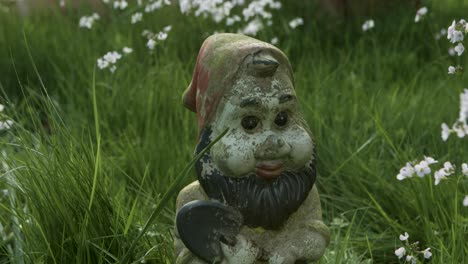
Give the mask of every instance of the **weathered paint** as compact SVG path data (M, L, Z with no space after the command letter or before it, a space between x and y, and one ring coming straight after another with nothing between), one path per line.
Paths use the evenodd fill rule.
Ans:
M190 83L183 96L183 102L186 107L197 113L199 133L203 127L211 122L218 108L218 103L225 94L232 86L234 80L240 69L245 58L261 50L267 51L274 55L285 68L281 70L287 73L292 81L292 70L286 56L279 49L272 45L243 35L226 33L224 34L216 34L206 39L202 46L198 55L191 83Z
M277 79L273 79L268 88L257 86L252 87L252 82L240 78L231 91L220 104L220 110L213 121L215 136L229 127L230 132L222 138L220 142L212 147L212 155L219 168L226 174L236 177L241 177L253 171L259 161L282 159L286 169L297 169L306 165L312 155L314 145L311 136L301 122L302 117L298 111L297 100L293 100L282 104L278 103L281 94L294 94L292 87L284 87ZM252 115L259 117L260 121L259 127L253 132L246 132L241 123L243 117ZM261 106L246 109L239 107L240 101L250 97L259 98ZM277 114L282 111L287 111L290 119L285 127L277 127L274 123ZM269 149L274 151L268 155L259 149ZM275 145L278 140L287 143L280 147Z
M227 128L231 130L209 151L213 161L202 163L201 170L202 175L210 174L217 169L232 178L241 178L256 172L258 166L295 170L311 165L314 158L314 143L309 129L298 107L298 101L295 97L294 84L291 67L285 55L273 46L245 36L233 34L217 34L207 39L201 48L192 82L184 95L184 104L190 109L197 112L199 133L204 127L212 128L211 140ZM237 244L231 247L223 244L224 259L223 263L294 263L298 259L317 260L322 256L329 241L329 231L322 221L319 195L314 185L300 206L287 220L280 230L269 230L244 226L239 235ZM197 181L182 189L177 200L177 210L189 201L210 199ZM201 263L198 259L189 252L180 241L176 229L175 238L177 263ZM278 67L272 71L268 69L260 74L256 74L255 60L278 62ZM257 127L250 131L242 127L242 119L247 116L256 116L260 121ZM288 115L288 122L282 127L275 124L275 119L279 113L285 111ZM240 106L247 99L252 99L258 104L252 107ZM289 98L284 102L280 102L280 98Z

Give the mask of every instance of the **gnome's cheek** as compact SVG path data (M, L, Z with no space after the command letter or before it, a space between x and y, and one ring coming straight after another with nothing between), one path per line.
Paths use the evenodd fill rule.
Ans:
M292 164L292 167L297 168L301 168L309 162L314 153L314 144L311 137L307 131L301 127L296 127L287 132L284 136L288 138L288 142L291 146L291 151L290 156Z
M220 144L216 144L212 149L212 154L213 160L219 169L228 176L233 177L241 177L254 171L255 169L255 161L253 149L252 147L248 147L248 144L236 144L238 145L229 144L229 140L222 140Z

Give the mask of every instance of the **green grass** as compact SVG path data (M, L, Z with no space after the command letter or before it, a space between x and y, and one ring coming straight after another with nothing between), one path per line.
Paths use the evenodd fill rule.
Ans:
M0 197L0 222L2 226L0 244L0 263L113 263L122 261L127 255L131 262L174 263L171 231L173 224L175 199L179 189L196 178L193 172L183 179L183 170L191 162L196 142L196 116L181 105L181 96L190 81L198 50L205 37L221 27L207 20L181 15L172 6L132 27L128 22L130 17L112 13L104 14L92 30L78 28L79 15L89 15L91 10L43 13L24 18L11 14L0 15L0 103L7 105L4 113L17 122L9 132L0 132L0 149L5 151L9 171L0 173L0 188L9 190L9 195ZM318 158L318 187L321 194L324 220L332 229L332 242L320 263L399 263L393 251L401 246L398 235L407 231L411 241L420 241L421 248L432 247L432 263L468 263L468 209L461 204L468 191L466 181L453 179L435 186L430 176L398 182L395 175L407 161L430 156L459 165L468 161L468 141L452 136L446 143L440 139L440 123L452 123L458 117L458 95L467 84L467 76L448 76L447 66L467 61L446 55L449 44L446 39L434 40L433 34L468 12L465 4L458 2L445 6L434 5L429 16L420 24L413 24L414 12L410 10L376 17L376 29L364 34L359 30L364 18L343 21L317 20L307 8L286 5L276 16L275 24L260 33L257 38L268 41L276 35L280 40L278 46L289 56L295 72L297 91L303 111L317 142ZM135 51L121 59L115 74L97 69L96 60L108 51L120 49L126 45ZM169 24L174 26L167 39L150 54L140 31L147 28L156 31ZM295 16L304 16L306 24L294 31L288 29L287 22ZM331 224L334 218L342 218L345 224ZM178 179L182 179L182 184L172 185Z

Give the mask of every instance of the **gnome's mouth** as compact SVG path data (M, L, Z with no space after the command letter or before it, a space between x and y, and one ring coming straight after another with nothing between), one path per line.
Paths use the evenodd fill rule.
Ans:
M273 160L271 161L264 161L257 163L256 167L255 172L257 176L263 179L270 180L274 179L280 176L283 168L283 162L278 160Z

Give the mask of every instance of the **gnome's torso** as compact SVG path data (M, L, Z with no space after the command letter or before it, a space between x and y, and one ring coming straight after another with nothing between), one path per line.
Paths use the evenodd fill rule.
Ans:
M258 258L253 263L296 263L297 260L316 260L321 257L326 246L329 240L329 230L323 223L321 219L321 209L315 205L320 202L318 192L314 186L309 195L299 210L291 214L291 215L280 230L267 230L261 227L253 228L245 226L241 229L241 235L250 240L259 248L261 249ZM176 206L179 208L191 201L198 200L207 200L208 198L197 180L183 189L179 195ZM197 257L187 249L180 239L176 229L175 238L175 247L177 259L177 263L207 263Z

